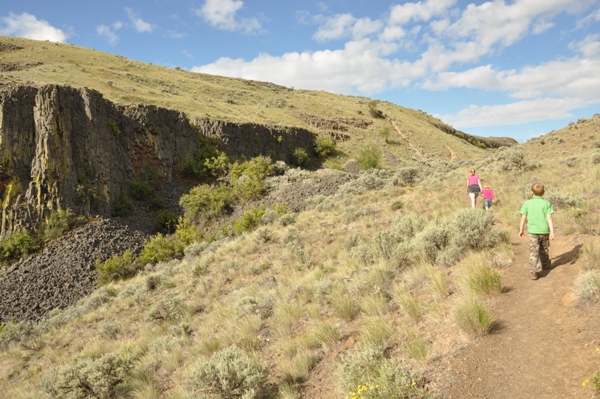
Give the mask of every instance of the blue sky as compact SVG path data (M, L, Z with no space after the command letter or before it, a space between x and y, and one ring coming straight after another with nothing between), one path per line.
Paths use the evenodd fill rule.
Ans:
M461 130L475 135L510 136L522 141L564 126L574 120L600 113L600 0L496 0L492 1L426 0L417 1L341 0L272 1L260 0L128 0L80 1L5 0L0 3L0 34L69 43L169 67L177 66L192 71L267 81L297 88L323 90L344 94L362 95L425 111Z

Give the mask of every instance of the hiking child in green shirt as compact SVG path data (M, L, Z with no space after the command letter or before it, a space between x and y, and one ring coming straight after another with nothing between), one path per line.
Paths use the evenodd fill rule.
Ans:
M532 198L524 202L520 212L522 216L520 224L519 236L523 237L525 224L527 221L527 228L529 235L529 252L530 250L529 262L530 278L537 281L538 275L542 270L550 269L549 245L549 241L554 239L554 227L552 218L553 210L551 203L542 198L545 191L543 183L536 183L531 186Z

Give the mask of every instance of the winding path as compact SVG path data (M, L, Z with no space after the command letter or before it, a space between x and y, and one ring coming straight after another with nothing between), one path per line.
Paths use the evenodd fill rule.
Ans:
M514 249L513 265L503 275L505 290L492 307L498 326L493 333L477 340L469 347L440 362L436 367L443 369L443 378L437 382L440 397L446 399L484 398L495 399L563 399L598 398L591 386L583 387L582 382L600 368L600 357L596 348L600 347L599 322L598 316L575 304L570 294L573 282L580 269L576 262L579 256L581 245L576 236L559 236L551 244L552 269L543 272L538 280L533 281L528 278L528 242L526 237L521 238L513 231L512 242Z

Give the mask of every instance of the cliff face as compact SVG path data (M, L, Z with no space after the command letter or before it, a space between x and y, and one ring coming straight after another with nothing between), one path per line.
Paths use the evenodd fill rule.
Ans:
M243 156L248 157L253 157L261 155L268 155L274 160L281 160L287 163L294 163L293 151L297 148L304 149L310 157L316 156L314 149L314 134L306 129L282 126L273 127L252 123L237 123L201 118L194 121L202 135L209 137L217 138L221 144L221 149L230 157L235 158Z
M119 106L106 100L97 91L58 86L45 86L41 88L23 87L0 93L0 194L2 201L2 215L0 237L18 228L34 226L52 211L59 208L70 209L76 213L109 215L113 203L131 180L148 165L156 166L165 182L169 182L180 164L193 154L198 145L198 136L182 113L150 106Z
M59 208L72 210L75 214L89 214L110 215L113 204L136 176L149 165L158 170L165 185L175 179L183 162L193 156L200 142L197 129L191 126L184 113L148 105L117 105L103 98L101 94L93 90L50 85L39 88L22 87L0 92L0 186L1 214L0 239L10 232L22 228L31 228L43 221L50 212ZM312 156L312 133L299 129L271 129L257 125L249 126L218 121L202 120L199 127L203 134L220 138L222 149L229 155L238 156L273 155L275 159L290 161L293 148L302 147Z

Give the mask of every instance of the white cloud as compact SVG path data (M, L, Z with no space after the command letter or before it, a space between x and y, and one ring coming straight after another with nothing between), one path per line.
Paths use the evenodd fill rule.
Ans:
M555 120L572 117L571 111L580 107L587 105L584 101L574 98L539 98L541 99L530 100L500 105L491 105L481 106L473 105L453 115L437 115L435 116L457 128L462 129L474 127L490 126L514 125L545 120Z
M115 45L118 42L119 38L117 34L108 26L104 25L101 25L97 26L96 31L99 36L103 37L108 40L108 41L111 45Z
M248 33L259 31L262 27L257 18L238 18L236 14L243 6L243 1L239 0L206 0L203 6L199 9L194 10L196 14L218 29L230 31L241 31Z
M170 38L177 39L181 39L187 36L188 35L187 33L183 33L173 30L168 30L167 33Z
M456 3L456 0L427 0L424 2L420 1L416 3L409 2L399 5L395 5L391 7L389 21L389 25L404 25L410 22L428 21L435 16L444 15L450 7Z
M379 55L383 50L367 39L355 42L348 42L344 48L339 50L328 50L313 52L295 52L287 53L279 57L263 54L248 62L241 59L222 58L211 64L192 68L192 72L198 72L274 82L285 85L310 89L317 89L349 94L353 93L370 94L380 92L387 89L407 86L414 78L421 75L422 69L409 64L383 58Z
M39 20L33 15L27 13L23 13L19 15L10 12L7 17L0 18L0 35L14 36L37 40L48 40L52 42L65 42L69 36L63 32L63 31L50 25L46 20Z
M130 20L137 32L141 33L148 32L152 32L155 26L147 22L142 20L133 10L129 8L124 8L127 13Z

